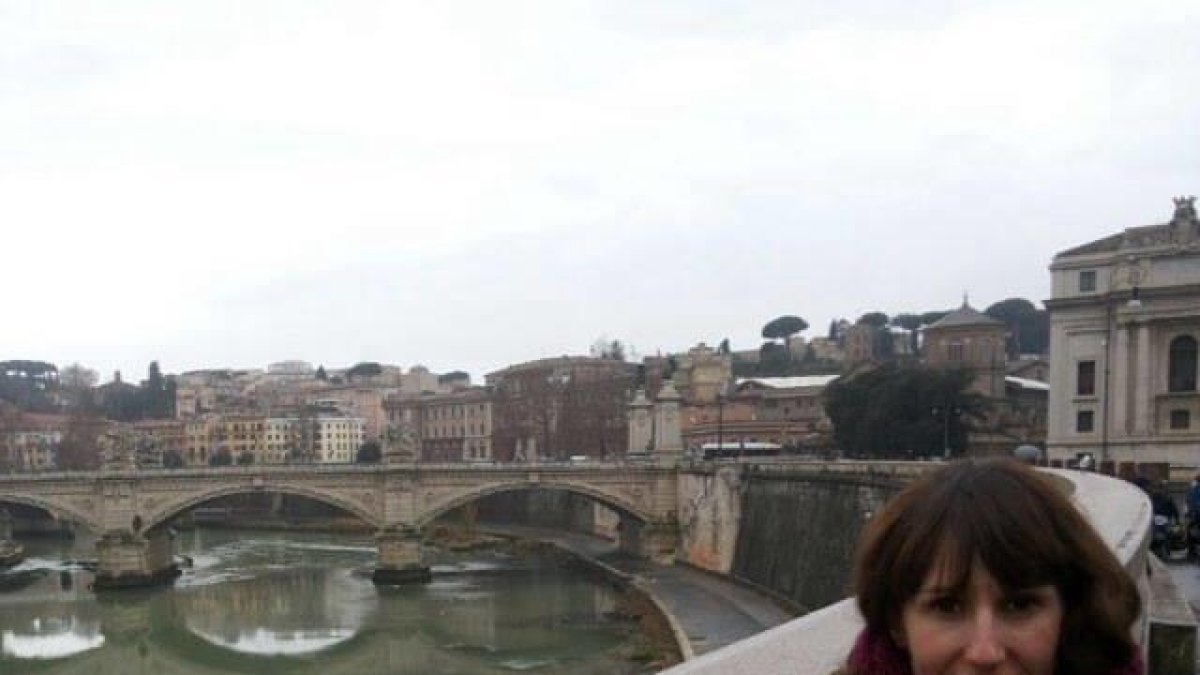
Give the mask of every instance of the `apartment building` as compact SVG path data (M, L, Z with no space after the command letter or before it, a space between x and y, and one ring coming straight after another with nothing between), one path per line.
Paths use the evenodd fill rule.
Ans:
M384 406L390 423L405 423L416 432L420 443L422 460L432 462L486 461L492 460L492 403L489 391L481 386L442 394L428 394L416 396L393 396L385 401Z

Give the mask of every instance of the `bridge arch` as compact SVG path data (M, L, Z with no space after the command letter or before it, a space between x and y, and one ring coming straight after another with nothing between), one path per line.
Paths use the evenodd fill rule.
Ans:
M570 482L520 480L500 482L471 486L447 500L442 501L422 512L415 524L418 529L423 529L438 518L456 509L494 494L539 490L556 490L587 497L609 508L624 518L630 518L642 524L655 522L655 518L647 511L624 496L611 493L590 485Z
M365 506L332 491L289 484L265 484L256 486L238 485L224 486L190 492L182 497L161 505L157 505L152 512L143 514L144 527L147 531L160 526L186 511L210 501L224 497L249 494L279 494L299 496L341 509L361 519L376 529L382 528L382 521L378 514Z
M90 512L78 506L50 498L44 498L33 494L6 492L0 491L0 508L6 503L24 505L40 509L61 520L74 522L94 533L99 534L103 532L103 525L95 508Z

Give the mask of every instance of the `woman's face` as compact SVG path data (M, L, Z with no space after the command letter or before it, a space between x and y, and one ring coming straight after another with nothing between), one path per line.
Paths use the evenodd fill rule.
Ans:
M978 561L972 568L966 588L960 591L950 588L944 565L940 565L928 574L917 594L905 605L902 615L902 632L896 639L909 651L914 675L968 675L984 673L992 675L1053 675L1063 613L1062 603L1058 590L1051 585L1005 591Z

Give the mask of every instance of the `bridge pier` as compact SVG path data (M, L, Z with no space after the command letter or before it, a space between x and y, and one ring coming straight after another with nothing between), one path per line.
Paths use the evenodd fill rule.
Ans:
M106 590L144 587L170 583L182 573L174 563L172 539L168 531L164 529L155 532L140 534L130 531L108 532L96 542L98 564L94 582L94 590Z
M384 530L376 534L378 550L378 562L372 578L374 584L392 585L426 583L431 580L430 568L422 563L421 544L421 534L418 529L406 526Z
M618 545L621 552L626 554L649 559L659 564L673 564L675 558L678 536L678 525L674 522L643 522L633 517L622 514L620 517Z

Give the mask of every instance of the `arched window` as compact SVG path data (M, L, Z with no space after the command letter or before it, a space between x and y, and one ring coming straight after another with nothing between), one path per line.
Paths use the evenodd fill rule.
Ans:
M1198 352L1196 339L1190 336L1185 335L1177 337L1170 342L1169 353L1168 392L1182 392L1195 391L1197 387L1197 378Z

